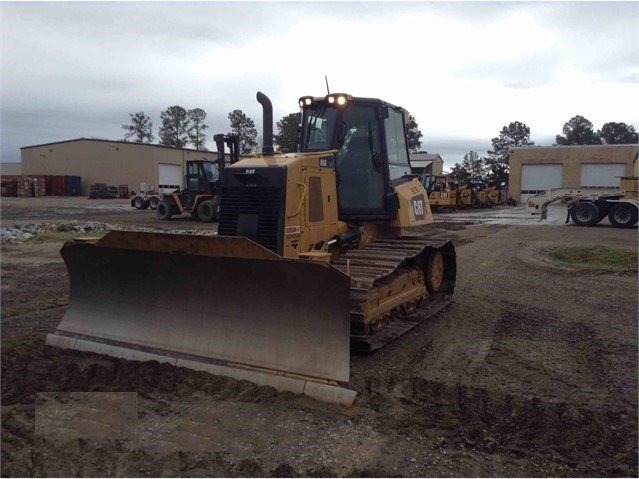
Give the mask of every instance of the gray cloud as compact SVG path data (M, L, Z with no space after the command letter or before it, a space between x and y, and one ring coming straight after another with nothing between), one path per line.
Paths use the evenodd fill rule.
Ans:
M515 91L553 84L559 70L567 64L607 80L636 85L639 73L637 3L408 2L283 2L264 3L219 2L15 3L1 2L1 142L0 161L19 161L19 147L86 136L116 139L123 137L121 125L129 120L128 114L142 110L153 118L156 136L162 110L172 105L206 109L211 133L229 131L227 114L238 107L253 119L261 135L261 108L255 100L255 91L262 90L273 99L275 120L295 110L298 96L323 92L323 75L297 92L298 78L308 81L307 70L331 69L335 57L346 57L371 72L356 84L347 72L337 71L343 78L329 77L332 82L357 86L356 96L373 88L380 74L388 75L388 85L372 94L392 101L410 84L421 88L416 104L429 103L436 97L450 98L447 108L462 108L455 105L456 91L429 90L421 84L426 75L455 75L456 79L495 80ZM454 72L440 70L440 65L430 63L429 51L447 52L446 38L429 37L429 32L423 31L424 42L414 46L405 42L405 31L389 31L386 26L400 15L419 13L454 19L458 24L489 27L515 13L526 14L558 36L556 44L546 50L506 61L495 50L494 59L480 63L468 55L455 58ZM469 128L467 140L423 132L428 140L424 145L429 152L450 152L450 159L443 154L446 164L458 162L470 149L483 155L490 146L490 137L479 141ZM372 64L363 63L359 56L370 45L366 38L354 38L349 31L336 31L332 21L349 20L356 26L372 24L389 45ZM285 32L302 20L312 29L304 32L298 43L314 40L314 48L295 54L297 45L268 43L274 34ZM249 74L215 56L221 47L243 52L240 66L267 59L256 72ZM396 61L391 52L414 49L414 62L408 65ZM320 48L331 38L340 38L338 49ZM463 30L448 33L472 43ZM632 122L638 118L615 118L610 120ZM445 127L456 132L457 122ZM516 42L517 38L504 38L503 42ZM442 112L427 112L437 118Z
M562 35L556 50L557 57L569 62L577 68L594 72L604 78L616 79L628 69L639 72L639 2L551 2L537 5L534 10L536 19Z
M422 139L422 150L432 154L439 154L444 161L444 170L449 171L457 163L461 163L465 154L471 151L477 152L479 156L486 156L488 150L490 146L490 142L483 142L479 140L444 137L430 137L426 140Z
M509 88L524 89L550 84L556 80L556 76L562 64L560 59L546 53L539 53L522 58L506 61L497 60L464 66L459 70L459 74L471 79L490 79L498 81Z
M616 81L636 83L639 72L639 4L631 2L547 2L543 3L512 3L509 13L520 12L532 19L534 23L549 29L558 35L558 41L545 51L528 55L506 62L500 61L497 51L493 61L484 61L479 64L471 63L463 66L458 73L471 79L480 78L497 80L509 88L524 88L552 84L561 68L568 65L577 70L595 72L597 76ZM504 43L517 43L519 38L503 38ZM479 3L474 10L481 10ZM544 43L545 38L540 38L540 43ZM494 10L488 9L485 14Z

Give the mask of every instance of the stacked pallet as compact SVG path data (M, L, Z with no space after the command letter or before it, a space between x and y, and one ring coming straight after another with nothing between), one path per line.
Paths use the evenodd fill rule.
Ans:
M38 197L46 195L46 180L45 176L39 175L41 176L34 176L30 177L32 181L32 196Z
M104 198L106 193L107 185L102 183L98 183L90 185L89 196L89 198L92 199Z
M32 191L33 193L33 181L30 177L22 176L16 180L17 184L16 186L17 194L16 196L21 197L29 197L33 196Z
M118 188L113 186L109 186L106 184L100 183L90 185L89 195L89 199L112 199L118 197Z
M17 175L2 175L0 178L1 189L0 191L2 196L23 197L37 197L49 195L77 195L80 191L80 177L73 176Z
M2 196L13 197L17 196L17 182L15 178L2 178L0 181L0 193Z

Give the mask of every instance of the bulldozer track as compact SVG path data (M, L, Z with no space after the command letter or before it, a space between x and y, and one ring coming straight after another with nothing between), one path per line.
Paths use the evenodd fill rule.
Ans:
M437 299L431 297L414 313L404 317L398 314L394 315L390 323L383 329L374 335L365 339L355 338L350 339L352 351L366 353L372 352L383 347L414 328L418 325L447 307L452 303L449 299Z
M418 265L425 265L427 256L437 251L452 257L446 263L450 270L447 274L453 278L440 292L429 294L427 298L420 301L416 311L406 314L408 303L402 304L393 310L389 322L380 330L363 335L351 333L351 350L362 352L371 352L380 348L392 341L443 309L450 303L450 296L454 287L454 251L450 242L411 237L405 238L376 240L363 248L349 252L333 262L333 266L351 277L351 320L352 330L365 330L370 329L364 322L363 315L370 292L381 283L388 282L411 269L418 269ZM447 246L452 252L446 253Z

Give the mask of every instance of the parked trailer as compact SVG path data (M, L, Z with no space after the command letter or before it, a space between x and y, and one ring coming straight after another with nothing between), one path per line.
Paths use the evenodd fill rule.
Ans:
M639 203L637 200L629 199L619 196L612 197L582 198L578 198L569 202L566 222L567 224L571 218L577 226L592 226L598 223L607 217L613 226L623 228L631 227L637 224L639 216Z
M162 200L162 195L153 193L154 194L138 194L131 198L131 206L137 209L144 210L150 207L152 210L156 210L158 203Z
M533 215L541 214L540 220L547 219L547 209L549 205L560 200L563 204L579 198L605 197L610 196L623 195L621 188L555 188L533 196L529 197L526 204L526 208L527 212Z
M639 215L638 177L621 177L620 188L606 189L576 189L564 188L554 189L528 199L526 210L532 214L540 214L540 220L547 219L547 208L551 203L561 200L567 204L567 213L566 224L571 220L578 226L593 226L607 217L613 227L631 227L637 224Z

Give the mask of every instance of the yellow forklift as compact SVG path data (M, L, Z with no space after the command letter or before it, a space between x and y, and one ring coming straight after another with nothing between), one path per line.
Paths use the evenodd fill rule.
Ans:
M169 194L165 194L157 204L156 211L157 217L162 220L169 220L174 215L188 213L194 218L204 222L216 221L219 216L219 211L221 188L221 179L226 163L225 145L229 147L230 164L233 164L239 160L239 137L235 135L228 135L218 134L213 136L217 146L218 157L215 162L204 160L190 160L186 162L186 173L184 187Z

